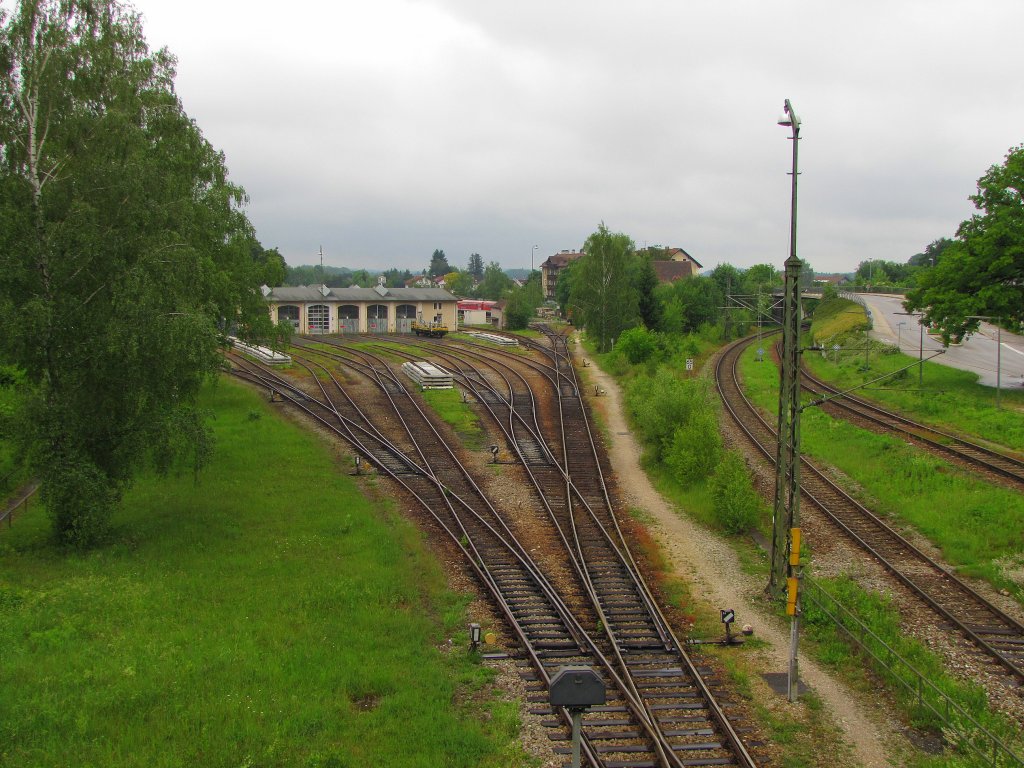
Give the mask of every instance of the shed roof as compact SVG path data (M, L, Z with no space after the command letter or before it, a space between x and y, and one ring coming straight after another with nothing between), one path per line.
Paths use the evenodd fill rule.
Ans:
M267 296L268 301L279 302L336 302L340 301L375 302L457 301L456 297L443 288L409 288L387 287L382 294L374 288L351 287L347 288L329 288L325 295L318 286L283 286L271 289Z

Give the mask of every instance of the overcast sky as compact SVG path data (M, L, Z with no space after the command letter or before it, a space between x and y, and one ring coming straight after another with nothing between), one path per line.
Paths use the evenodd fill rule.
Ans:
M864 258L904 261L969 217L976 180L1024 138L1020 30L1024 28L1024 4L1018 0L929 0L766 2L762 0L515 0L314 0L290 5L252 0L135 0L152 47L167 46L179 59L177 86L186 108L214 146L225 152L232 178L250 194L248 213L264 246L279 248L290 265L315 263L322 244L325 264L358 268L425 268L435 247L444 249L452 266L464 267L472 251L507 268L528 267L536 244L536 265L560 249L578 249L601 222L643 244L682 247L708 269L720 263L781 265L788 255L791 143L777 121L788 97L801 118L798 254L818 271L851 271Z

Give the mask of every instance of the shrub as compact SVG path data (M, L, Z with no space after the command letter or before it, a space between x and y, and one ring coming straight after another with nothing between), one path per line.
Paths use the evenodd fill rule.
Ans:
M742 533L756 525L761 502L753 486L746 467L739 454L733 451L727 451L719 464L711 481L712 495L716 517L721 527L730 533Z
M664 451L674 440L674 434L678 428L687 426L697 411L711 407L707 383L701 379L680 379L674 373L661 368L655 375L638 377L629 387L626 397L626 403L641 436L655 451L657 460L664 460Z
M65 457L65 461L55 462L45 470L42 479L43 499L49 509L58 541L62 544L80 548L87 548L100 542L108 531L111 517L119 496L116 486L99 468L80 457Z
M651 358L659 349L658 339L655 334L641 325L624 331L619 337L615 344L615 350L625 356L631 364L636 365L644 362Z
M686 423L677 427L663 449L663 461L678 481L686 486L711 475L721 456L722 442L718 429L718 418L709 404L701 408L695 409Z

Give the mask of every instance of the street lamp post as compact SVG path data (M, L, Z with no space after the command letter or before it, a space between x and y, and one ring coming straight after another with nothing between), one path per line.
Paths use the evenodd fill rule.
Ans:
M923 341L924 331L923 314L911 312L899 312L894 314L917 317L919 325L919 390L923 390Z
M967 316L967 319L990 320L996 319L997 337L997 342L996 359L997 367L996 372L997 376L996 389L996 408L1000 409L1001 405L1000 401L1001 383L1001 317L983 316Z

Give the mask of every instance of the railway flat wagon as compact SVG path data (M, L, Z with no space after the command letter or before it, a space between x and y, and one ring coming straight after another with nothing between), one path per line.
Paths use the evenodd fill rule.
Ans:
M438 323L426 323L418 321L414 321L411 325L411 329L416 335L436 338L440 338L444 336L448 333L448 326Z

